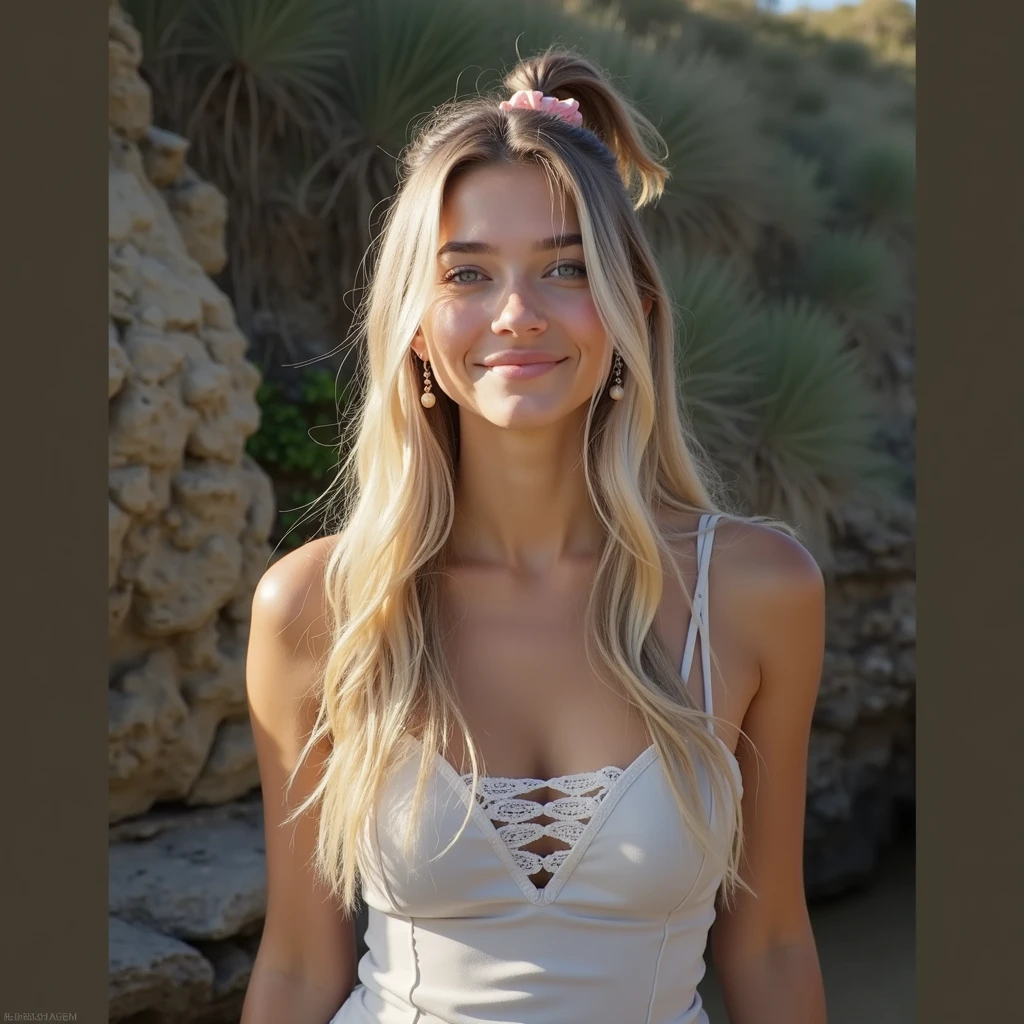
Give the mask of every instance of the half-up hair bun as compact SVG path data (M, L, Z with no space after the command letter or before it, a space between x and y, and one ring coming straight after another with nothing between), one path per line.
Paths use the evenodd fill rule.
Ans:
M599 68L585 58L560 48L553 47L539 55L521 60L503 80L510 93L536 90L559 99L574 99L578 101L584 128L598 136L613 154L621 177L636 210L660 198L670 173L664 163L667 153L664 142L654 125L617 90Z

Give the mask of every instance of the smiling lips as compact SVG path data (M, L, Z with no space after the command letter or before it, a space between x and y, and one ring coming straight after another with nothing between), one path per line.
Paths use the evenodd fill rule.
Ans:
M486 359L482 365L490 372L507 379L524 379L537 377L548 372L569 357L558 357L555 353L536 351L519 351L511 350L494 354Z

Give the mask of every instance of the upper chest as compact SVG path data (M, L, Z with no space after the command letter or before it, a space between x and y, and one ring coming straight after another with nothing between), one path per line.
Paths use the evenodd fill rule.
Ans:
M545 778L629 763L652 742L639 713L615 683L602 679L589 660L585 640L587 603L594 585L595 564L578 561L540 582L485 570L450 568L442 605L442 633L457 699L490 776ZM742 717L741 702L757 672L726 612L712 600L715 714ZM681 665L690 615L689 600L671 571L664 571L663 591L652 626L676 669ZM459 730L454 730L444 757L460 771L471 770ZM704 707L704 691L700 657L695 658L686 684L698 707ZM696 550L679 554L680 575L691 591L696 574Z

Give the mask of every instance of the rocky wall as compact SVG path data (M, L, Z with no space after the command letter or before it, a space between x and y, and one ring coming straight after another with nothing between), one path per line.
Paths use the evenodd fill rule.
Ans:
M140 37L117 3L111 3L109 29L109 620L110 1020L159 1022L236 1020L266 902L257 767L245 696L244 663L252 593L270 558L268 539L276 509L269 477L245 454L246 440L259 428L258 371L245 358L247 346L227 297L210 278L224 267L226 200L187 165L188 142L151 124L150 90L139 74Z
M914 800L914 721L916 674L916 633L913 506L908 503L893 506L887 514L854 506L846 511L837 549L838 563L827 589L827 647L809 747L807 809L805 824L805 883L811 899L839 894L870 878L880 855L891 840L899 804Z

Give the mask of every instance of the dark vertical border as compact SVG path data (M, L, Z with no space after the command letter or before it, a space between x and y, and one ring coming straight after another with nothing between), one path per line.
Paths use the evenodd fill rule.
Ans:
M106 2L65 0L57 3L4 4L0 16L0 124L3 215L0 291L3 301L2 501L3 676L0 715L0 768L3 780L0 919L0 1019L7 1013L71 1014L82 1024L107 1020L106 629L106 398L102 349L107 317L106 202Z
M918 1020L936 1024L1012 1020L1020 1014L1020 957L1024 942L1020 865L1024 863L1021 754L1024 749L1024 628L1021 623L1024 557L1021 492L1024 351L1024 205L1020 123L1020 11L1013 5L972 8L956 0L931 0L919 9L918 363L919 491L918 905L917 912Z

